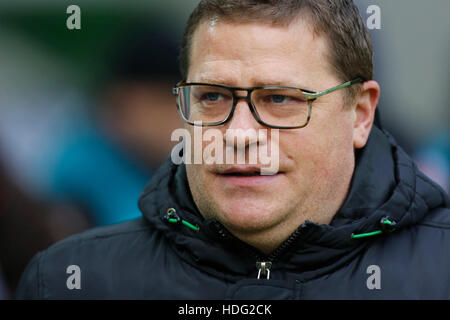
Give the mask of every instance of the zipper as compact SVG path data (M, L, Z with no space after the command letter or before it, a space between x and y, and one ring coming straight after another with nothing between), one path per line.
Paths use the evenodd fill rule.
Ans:
M290 235L288 239L287 239L276 249L269 255L267 259L272 262L276 260L279 256L293 244L301 234L303 230L306 226L306 224L302 224L296 231Z
M267 280L270 279L270 270L273 264L279 256L287 250L295 241L299 237L303 230L306 226L306 224L302 224L295 232L290 235L288 239L287 239L273 252L262 261L256 261L256 267L258 271L257 279L261 279L261 275L265 276Z
M287 250L295 241L299 237L306 226L305 222L295 231L273 252L268 256L263 256L252 247L247 245L246 248L256 259L257 279L261 279L263 276L266 279L270 279L270 275L271 269L273 264L279 256ZM246 245L242 241L238 239L227 230L218 222L215 225L215 231L220 237L223 240L237 241L239 243Z
M261 279L261 275L266 276L266 279L270 279L270 269L272 265L272 263L270 262L256 262L256 267L258 268L258 272L257 279Z

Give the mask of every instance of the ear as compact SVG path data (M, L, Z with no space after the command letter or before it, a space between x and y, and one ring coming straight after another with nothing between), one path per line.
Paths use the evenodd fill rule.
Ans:
M360 93L357 97L355 111L355 118L353 132L353 144L356 149L362 148L365 146L372 127L374 119L376 107L377 106L380 92L380 87L376 81L371 80L363 83Z

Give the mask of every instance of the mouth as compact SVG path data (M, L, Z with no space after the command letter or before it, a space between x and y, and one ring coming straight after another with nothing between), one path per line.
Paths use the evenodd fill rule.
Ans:
M234 167L218 172L217 174L222 180L224 184L229 186L246 187L253 187L263 185L271 182L278 177L284 173L282 172L277 172L273 174L262 174L261 168L249 167Z
M230 172L224 173L221 175L228 176L235 176L240 177L238 176L244 177L261 176L261 173L258 171L250 171L246 172Z
M264 169L256 166L233 166L228 168L224 169L218 171L218 174L232 176L252 176L271 175L276 174L282 172L266 173L265 173Z

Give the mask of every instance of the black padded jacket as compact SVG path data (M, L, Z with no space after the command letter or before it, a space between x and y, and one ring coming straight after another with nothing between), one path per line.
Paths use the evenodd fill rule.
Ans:
M166 161L140 196L139 205L144 217L121 224L93 229L66 239L37 254L29 264L22 277L15 297L21 299L450 299L450 215L448 194L418 170L415 164L387 132L374 127L365 148L358 153L356 167L348 197L329 225L320 225L306 221L276 250L268 256L235 238L217 221L203 219L194 203L187 183L185 167ZM78 266L78 279L74 280L75 269L69 266Z

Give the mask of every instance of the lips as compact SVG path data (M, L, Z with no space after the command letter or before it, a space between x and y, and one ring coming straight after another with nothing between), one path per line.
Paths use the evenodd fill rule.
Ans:
M261 168L257 167L231 167L224 170L220 170L217 174L228 176L261 176Z
M229 172L231 173L226 173L222 175L231 176L259 176L261 175L260 172Z
M225 188L235 188L235 187L248 189L249 188L263 188L263 189L267 188L267 184L272 183L281 176L282 176L282 172L277 172L277 174L269 175L265 175L261 174L261 168L257 167L244 167L246 166L238 167L235 166L224 169L216 173Z

